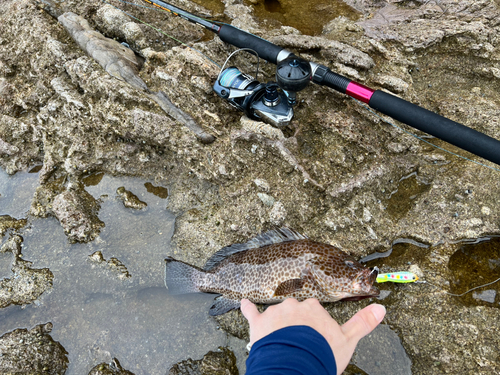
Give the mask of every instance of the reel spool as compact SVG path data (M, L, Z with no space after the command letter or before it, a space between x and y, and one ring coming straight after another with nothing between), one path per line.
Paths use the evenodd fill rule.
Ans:
M288 82L296 80L295 75L291 75L283 69L283 78L277 76L278 83L274 82L263 84L257 80L258 70L258 63L255 78L242 72L235 66L223 69L231 57L236 53L244 50L253 53L258 57L255 51L248 49L241 49L234 52L229 56L221 70L213 88L216 94L220 97L226 100L237 109L243 112L251 119L265 122L279 128L283 128L289 124L293 116L293 111L292 106L295 105L295 92L291 91L285 91L285 88L280 85L279 81L290 90L299 87ZM303 59L295 58L291 60L287 59L283 60L290 67L288 70L297 71L295 66L296 62ZM303 73L299 73L301 80L305 79ZM310 66L306 84L310 79ZM304 71L302 64L300 72ZM305 86L301 81L300 87Z

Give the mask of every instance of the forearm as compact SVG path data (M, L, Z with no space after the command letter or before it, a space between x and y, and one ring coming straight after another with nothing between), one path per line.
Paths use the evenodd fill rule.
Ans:
M336 375L337 371L335 359L330 346L324 337L315 330L306 326L291 326L276 331L254 343L246 363L247 367L246 375L304 375L308 374L323 375Z

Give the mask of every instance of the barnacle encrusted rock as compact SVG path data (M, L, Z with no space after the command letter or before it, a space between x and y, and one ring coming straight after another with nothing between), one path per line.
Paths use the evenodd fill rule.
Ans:
M217 352L211 351L204 356L201 360L197 360L187 359L176 364L169 370L168 375L238 375L239 373L236 364L236 358L234 354L230 349L221 347Z
M39 296L52 287L54 275L48 268L39 269L32 267L32 262L27 261L22 259L21 246L23 240L21 236L17 235L13 235L2 245L1 252L11 252L13 259L11 269L12 273L12 277L0 279L0 308L6 307L12 304L19 305L26 305L31 303L36 300Z
M71 242L87 242L93 240L99 233L104 224L98 217L97 214L100 208L100 202L87 192L80 183L70 183L65 189L61 185L51 184L42 185L38 187L30 211L34 215L44 217L50 215L56 217L59 221L65 232Z
M147 207L147 203L142 201L134 194L131 191L127 190L123 187L119 187L116 191L118 199L122 200L125 207L134 209L139 210L145 209Z
M37 374L64 375L68 365L67 353L63 346L58 342L54 341L49 334L52 329L52 323L38 325L29 330L27 329L16 329L7 333L0 337L0 372L3 374Z
M135 375L130 371L123 369L117 358L113 358L110 363L102 363L95 366L89 373L89 375Z

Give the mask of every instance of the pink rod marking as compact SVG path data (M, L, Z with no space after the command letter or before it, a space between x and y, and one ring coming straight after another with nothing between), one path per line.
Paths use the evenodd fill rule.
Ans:
M353 81L351 81L348 85L346 89L346 94L367 104L369 104L370 99L375 90L360 84Z

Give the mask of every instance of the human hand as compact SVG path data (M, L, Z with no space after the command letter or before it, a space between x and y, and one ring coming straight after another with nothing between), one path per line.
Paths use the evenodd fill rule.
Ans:
M337 365L337 371L340 375L347 366L359 340L370 333L384 318L386 311L384 306L376 304L370 305L359 311L344 325L340 326L320 304L317 299L308 299L302 302L289 298L282 303L268 307L266 311L261 314L253 303L246 299L241 300L241 311L250 324L250 345L271 333L284 327L302 325L309 326L321 334L328 342L333 352Z

